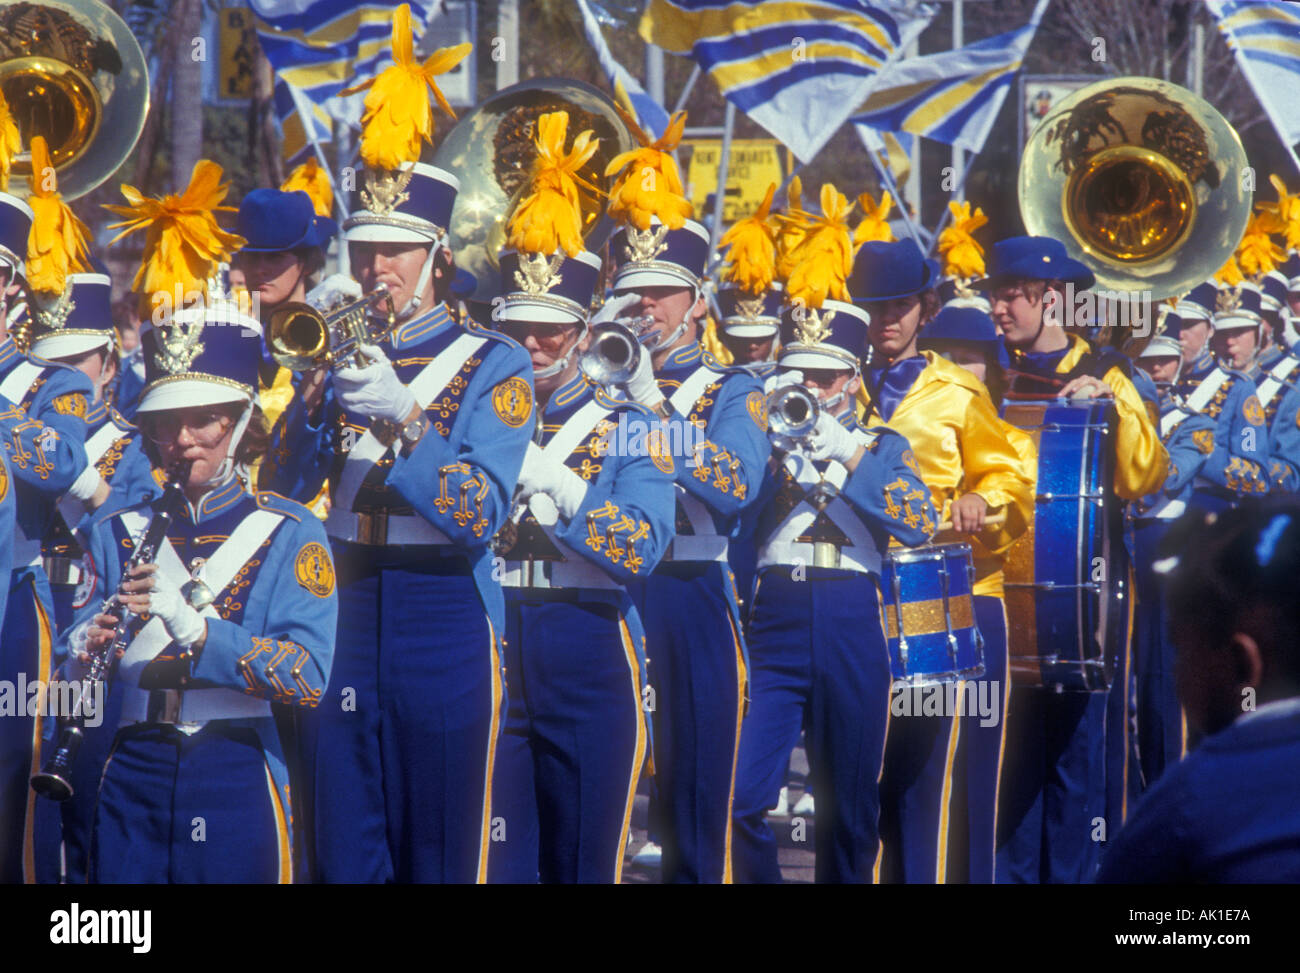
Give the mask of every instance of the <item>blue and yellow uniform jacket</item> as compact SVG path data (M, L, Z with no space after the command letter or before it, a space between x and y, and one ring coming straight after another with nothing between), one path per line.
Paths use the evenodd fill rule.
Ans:
M53 526L56 504L86 467L85 441L90 429L88 422L94 396L92 383L81 371L66 365L21 355L9 338L0 344L0 433L7 451L16 494L18 526L13 567L17 569L39 563L41 540Z
M268 754L278 793L287 796L288 782L270 702L312 707L317 705L328 682L333 657L337 612L335 573L322 523L301 505L272 493L249 494L235 478L174 519L156 561L160 570L182 580L200 564L214 563L217 552L256 514L258 528L245 536L248 550L231 561L229 582L211 585L215 599L208 614L206 642L193 665L177 660L178 652L163 632L156 654L132 658L145 624L138 620L133 642L118 666L124 721L145 721L150 690L182 689L178 723L197 726L214 719L236 720L256 729ZM119 584L136 540L161 498L157 496L121 507L110 502L94 515L87 549L95 571L93 594L58 645L61 654ZM68 675L75 675L75 663L69 663Z
M906 438L883 425L866 431L857 423L851 408L838 417L842 425L854 432L866 451L852 474L836 461L813 461L801 452L773 453L753 508L746 516L752 519L758 570L774 565L813 565L815 542L829 542L840 548L842 568L879 576L881 558L892 537L905 546L915 546L932 538L938 522L920 469ZM838 494L820 512L810 501L810 491L823 479L834 486Z
M331 486L331 507L326 529L334 541L366 543L361 527L366 518L381 518L386 525L388 544L453 546L468 558L489 614L500 632L504 609L499 584L493 580L489 541L510 515L512 495L534 426L530 355L506 335L455 321L444 304L399 326L381 346L401 379L424 405L430 428L408 456L375 443L369 417L346 413L327 382L321 414L313 420L307 416L300 397L289 404L265 465L262 482L304 503L312 501L327 478Z
M16 500L13 480L9 472L8 461L3 451L0 451L0 565L12 564L16 524ZM0 630L3 630L4 615L8 598L0 598Z
M1244 373L1218 366L1208 351L1203 351L1195 362L1185 368L1175 388L1184 405L1202 412L1216 422L1214 447L1200 474L1202 485L1212 490L1225 491L1235 497L1266 494L1270 489L1268 433L1264 411L1256 394L1256 384Z
M1005 526L970 537L976 571L975 595L1002 596L1002 554L1028 527L1033 518L1036 454L1031 439L1029 456L1023 456L1012 442L983 384L973 374L928 350L913 358L892 363L887 372L898 375L906 389L898 399L896 389L882 401L865 379L857 397L861 420L868 430L886 425L907 439L939 520L947 520L952 501L970 492L980 495L992 510L1006 507L1007 519Z
M1214 450L1216 422L1208 416L1186 410L1171 390L1164 389L1161 397L1159 418L1162 441L1169 455L1169 473L1162 488L1136 502L1134 509L1136 516L1143 519L1152 518L1172 519L1182 512L1191 496L1194 481Z
M1123 499L1136 500L1160 488L1167 476L1168 458L1149 410L1130 378L1132 370L1128 357L1108 349L1094 349L1078 335L1068 334L1069 346L1064 350L1046 353L1024 352L1011 348L1012 367L1022 373L1012 383L1012 391L1052 394L1067 381L1082 375L1098 378L1110 387L1118 416L1115 445L1116 462L1113 485L1116 494ZM1033 380L1035 376L1051 380L1036 388Z

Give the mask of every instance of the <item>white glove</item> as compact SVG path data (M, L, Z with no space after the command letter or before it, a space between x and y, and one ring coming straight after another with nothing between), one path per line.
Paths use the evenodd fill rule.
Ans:
M150 593L149 612L162 620L166 630L176 644L188 649L206 634L206 622L203 616L186 602L179 589L156 573L154 577L155 587Z
M520 475L519 482L521 498L528 498L538 494L546 494L552 498L561 516L569 521L576 514L587 492L587 484L559 460L548 456L534 443L530 443Z
M327 310L346 302L351 302L363 296L361 286L351 277L345 274L336 273L327 277L307 293L306 302L319 309Z
M640 302L641 296L634 292L613 296L588 320L591 326L616 320L626 316L622 313Z
M68 495L83 503L88 502L95 494L103 480L102 476L94 464L90 463L74 481L67 491Z
M374 345L362 345L360 351L373 362L362 369L348 366L337 369L333 375L334 388L341 404L350 412L375 418L384 418L396 422L403 422L417 405L414 394L401 382L382 349Z
M792 370L782 371L773 374L766 379L764 385L764 391L765 397L769 397L780 388L790 385L803 384L803 372L793 368Z
M845 465L849 463L861 445L854 435L833 416L823 411L819 417L809 442L810 448L809 455L812 460L833 460Z
M643 349L636 370L624 385L628 398L652 410L657 410L665 400L654 375L650 352Z

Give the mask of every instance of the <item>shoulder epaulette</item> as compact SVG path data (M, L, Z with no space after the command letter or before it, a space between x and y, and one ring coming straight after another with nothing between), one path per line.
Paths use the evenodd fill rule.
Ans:
M296 521L304 521L304 515L310 515L310 511L302 505L280 494L270 491L260 491L255 494L255 499L259 508L282 514Z

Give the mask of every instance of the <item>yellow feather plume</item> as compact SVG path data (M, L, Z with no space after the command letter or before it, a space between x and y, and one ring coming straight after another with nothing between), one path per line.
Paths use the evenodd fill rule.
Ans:
M988 219L981 209L976 208L972 214L970 203L950 201L949 207L953 219L940 235L938 249L942 259L944 275L966 280L985 276L984 248L973 238L973 232L987 224Z
M35 214L29 235L26 261L28 280L33 290L41 294L62 295L68 274L87 270L89 258L86 241L90 231L62 199L57 190L57 181L45 137L34 136L31 145L32 172L29 178L31 193L28 202Z
M653 216L671 229L679 229L693 213L691 203L686 199L678 167L671 154L682 138L687 114L683 111L673 115L663 135L655 141L619 106L619 112L640 144L639 148L620 154L610 161L604 173L606 177L617 177L610 193L609 215L614 220L645 230L650 227Z
M575 137L572 148L566 153L564 148L569 117L565 110L540 115L537 122L536 142L538 153L529 194L519 202L509 220L507 245L522 253L554 254L560 247L570 256L576 256L584 247L581 187L592 193L597 191L579 175L579 171L597 151L599 143L592 130L585 130Z
M885 191L878 205L870 194L865 192L857 198L863 212L863 218L854 232L853 243L855 250L865 242L876 241L890 242L895 239L888 222L888 216L893 204L891 194Z
M281 190L286 192L303 191L312 199L317 216L327 217L331 215L334 199L332 186L328 175L324 169L320 167L314 157L309 157L307 161L295 168L281 186Z
M1252 216L1234 255L1241 272L1251 278L1258 277L1275 269L1277 265L1285 260L1285 254L1271 239L1272 234L1283 232L1284 226L1274 213L1258 212Z
M166 300L173 300L178 285L183 297L196 292L207 297L207 282L217 264L228 259L247 242L241 236L221 230L214 215L217 211L236 212L234 207L220 205L229 191L229 184L221 182L223 171L221 166L209 160L200 160L194 167L189 185L181 195L169 194L161 199L145 197L134 187L123 183L121 190L129 205L124 206L105 204L105 208L125 218L109 228L125 227L109 245L138 230L147 231L142 264L134 279L133 290L141 294L141 314L148 315L153 304L153 294L166 295Z
M456 115L433 79L455 68L472 49L472 44L466 43L435 51L422 64L415 59L409 6L403 3L396 11L392 31L392 51L394 64L373 78L350 87L339 93L344 96L370 89L365 99L360 154L370 168L392 170L419 160L422 140L431 142L434 131L434 119L430 97L454 120Z
M811 216L802 209L802 186L800 177L794 176L787 189L787 207L784 213L774 214L773 219L776 225L776 244L775 275L777 280L786 284L797 263L796 253L806 233Z
M769 215L776 188L776 184L771 184L758 210L749 217L734 223L720 239L720 248L727 248L727 262L721 273L722 279L735 284L741 289L753 295L761 295L771 286L774 277L776 254L775 235Z
M1282 225L1280 232L1284 234L1284 246L1288 249L1300 249L1300 194L1294 195L1288 194L1285 185L1279 176L1272 174L1269 179L1278 194L1278 201L1274 203L1263 203L1257 208L1262 212L1272 213Z
M2 91L0 94L0 191L7 191L9 182L12 158L21 152L21 141L19 131Z
M820 198L822 215L812 218L803 240L795 253L796 265L789 278L788 288L791 299L801 299L807 308L819 308L828 297L843 300L850 299L845 283L853 265L853 241L847 221L854 207L831 183L823 184Z
M1214 275L1214 279L1220 286L1234 287L1244 282L1245 278L1237 262L1236 256L1232 256Z

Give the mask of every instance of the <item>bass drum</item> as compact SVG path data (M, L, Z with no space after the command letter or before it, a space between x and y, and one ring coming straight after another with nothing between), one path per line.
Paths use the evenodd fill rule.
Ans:
M1115 666L1129 628L1128 556L1124 541L1123 502L1113 494L1115 409L1107 400L1056 400L1044 402L1010 402L1005 409L1005 420L1029 433L1038 449L1038 477L1033 526L1010 547L1004 562L1010 670L1013 685L1044 687L1060 691L1104 692L1110 689Z

